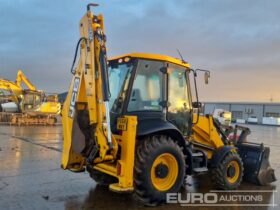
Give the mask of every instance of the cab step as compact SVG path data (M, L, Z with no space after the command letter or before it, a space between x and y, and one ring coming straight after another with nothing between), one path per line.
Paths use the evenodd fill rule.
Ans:
M195 168L192 170L196 173L203 173L208 171L208 168L206 167L198 167L200 168Z
M191 156L196 157L203 157L205 155L201 152L196 152L191 154L193 155Z

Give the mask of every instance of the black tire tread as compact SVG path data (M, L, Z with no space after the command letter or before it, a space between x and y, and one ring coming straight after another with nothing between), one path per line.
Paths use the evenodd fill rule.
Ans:
M137 142L136 151L135 163L134 170L134 188L135 186L134 195L135 199L149 206L155 206L161 204L166 200L161 197L156 196L154 190L148 190L148 183L144 182L143 176L146 176L144 171L147 166L147 162L151 161L150 158L151 154L158 150L158 148L162 147L171 148L177 153L183 162L183 164L179 166L179 172L181 166L181 170L185 172L185 159L182 150L178 144L173 140L170 137L161 135L162 136L152 136ZM181 182L180 187L182 186L184 179L185 173L179 182Z
M217 189L226 190L231 190L235 189L239 186L242 181L244 169L242 160L240 156L236 153L231 151L231 152L228 153L218 166L218 167L212 169L211 172L211 176L212 182L216 187ZM226 180L226 174L224 174L225 168L228 162L228 161L232 160L234 159L238 160L238 161L240 165L241 176L237 183L233 185L228 184Z

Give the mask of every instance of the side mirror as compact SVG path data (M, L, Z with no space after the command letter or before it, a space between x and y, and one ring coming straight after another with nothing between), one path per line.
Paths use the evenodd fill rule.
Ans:
M198 69L194 70L194 77L198 76L197 75L197 72L200 71L204 72L204 76L205 84L208 84L209 82L210 75L210 71L208 70L201 69Z
M201 108L202 107L202 103L200 102L193 102L192 105L193 108Z
M205 84L208 84L209 83L210 73L209 71L205 71L204 76Z

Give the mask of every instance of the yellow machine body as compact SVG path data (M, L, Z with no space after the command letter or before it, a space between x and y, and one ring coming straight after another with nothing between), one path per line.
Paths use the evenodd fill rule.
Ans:
M102 48L105 48L105 40L98 40L97 32L104 34L103 15L96 16L89 10L82 18L80 22L80 37L77 47L80 47L80 58L76 68L72 73L73 75L68 94L64 103L62 113L63 135L64 139L63 144L63 150L61 164L62 168L77 172L83 171L86 165L93 165L94 169L114 177L118 178L118 183L114 183L109 186L111 190L120 192L133 190L133 175L136 140L136 136L137 120L136 116L126 116L120 117L117 121L117 127L121 135L112 134L112 148L110 148L108 141L108 120L105 113L106 107L104 100L103 90L104 86L102 78L100 56ZM208 145L216 149L223 146L221 138L211 123L211 120L201 117L198 124L194 128L194 139L202 144ZM81 130L81 125L79 125L78 113L85 111L88 113L87 119L81 121L87 121L90 126L94 127L94 132L90 138L95 141L99 148L99 153L93 160L89 160L83 155L84 151L81 148L81 142L85 141L85 137ZM179 59L164 55L145 53L131 53L111 58L110 60L119 60L119 63L126 59L137 58L168 62L181 66L187 70L190 68L190 64ZM209 151L207 156L211 158L213 152ZM89 33L96 34L93 36Z
M213 171L214 181L218 188L229 190L235 189L241 182L243 174L243 164L236 146L224 135L215 122L213 116L204 116L193 114L193 107L195 103L191 103L189 75L192 71L196 77L196 71L190 68L189 63L169 56L147 53L132 53L114 57L108 62L106 52L106 37L104 33L103 15L96 15L89 9L96 4L88 4L87 12L82 18L79 25L80 35L71 71L73 76L66 99L63 106L62 114L63 136L63 149L61 163L61 168L76 172L80 172L87 169L91 177L95 180L94 173L98 172L100 176L107 175L117 180L108 185L112 191L121 192L129 192L134 190L135 195L146 204L156 205L166 200L166 193L177 193L180 189L186 176L209 171ZM149 101L144 105L144 109L133 112L128 111L129 100L138 103L136 99L125 97L129 94L133 97L133 84L137 79L137 73L144 69L147 75L153 77L156 70L162 77L159 87L162 98L157 101ZM123 69L118 65L126 65L131 67L124 76L125 80L120 80L121 87L118 93L117 99L113 99L113 105L122 111L114 113L114 109L109 107L110 92L109 87L109 74L114 65L119 72L124 73ZM177 97L174 103L180 107L173 112L168 109L169 105L170 88L177 86L169 85L169 79L175 71L178 87L184 87L184 97ZM140 84L151 86L149 94L156 89L148 82ZM244 144L236 145L245 151L245 156L248 149ZM115 114L114 125L110 123L111 118L110 114ZM80 49L78 65L75 68L76 58ZM176 124L179 120L185 124L181 128ZM208 81L209 71L201 70L206 72L205 81ZM143 69L138 68L144 60ZM162 107L159 109L152 109L157 105ZM150 68L146 61L153 63ZM243 161L245 166L247 161L246 156ZM273 171L268 173L268 176L273 175ZM141 128L145 131L140 135ZM114 126L114 133L110 130ZM257 154L263 155L264 151ZM253 174L248 170L248 175ZM145 112L149 114L143 117ZM260 147L252 147L258 150ZM209 159L211 164L207 165Z
M88 41L81 42L81 56L72 81L70 86L70 90L64 103L62 114L64 141L62 159L62 168L77 171L81 170L85 165L87 160L79 153L74 151L73 146L76 141L80 141L79 129L77 123L77 118L76 113L82 110L88 110L89 124L95 127L95 131L92 137L99 144L99 156L93 159L94 168L102 172L118 178L119 182L111 184L110 188L115 191L129 191L133 190L133 179L134 155L136 134L137 118L134 116L125 116L118 119L118 125L121 135L112 135L112 149L108 143L108 127L105 110L105 104L103 100L102 87L103 87L102 80L101 64L99 59L101 51L105 46L105 40L100 42L96 36L92 39L91 35L87 32L89 28L94 32L98 31L104 33L103 19L102 15L95 16L96 21L91 21L95 18L92 12L88 11L86 15L81 19L80 26L80 35ZM121 147L121 158L117 159L117 153Z
M58 96L57 94L53 94L50 96L45 96L46 100L44 100L37 111L44 113L47 113L59 115L61 114L61 104L58 100Z
M28 88L28 90L33 91L39 94L44 98L40 104L37 109L33 110L35 111L45 113L55 114L59 115L61 112L61 105L58 101L58 96L57 94L53 94L48 96L46 96L45 92L41 90L38 90L37 88L28 78L23 72L22 70L18 70L17 76L16 79L15 84L23 90L22 83L24 83Z
M151 60L164 61L176 64L181 66L187 69L191 68L190 67L190 64L187 62L183 61L180 59L166 55L151 53L135 52L131 52L133 53L129 53L118 56L111 57L109 60L119 60L119 59L123 60L127 58L138 58L147 59Z
M193 142L195 147L202 149L206 152L207 152L208 159L211 159L213 155L213 151L214 151L221 147L225 146L220 134L214 124L214 120L212 114L207 117L202 115L200 115L197 123L192 127L193 133L192 137L190 139L191 142ZM198 117L197 114L194 114L193 121L196 122Z

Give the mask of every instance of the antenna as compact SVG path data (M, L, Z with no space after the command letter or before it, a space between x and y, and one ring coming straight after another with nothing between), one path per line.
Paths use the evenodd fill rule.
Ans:
M270 100L270 102L273 102L274 101L273 96L274 95L271 95Z
M179 49L176 49L180 57L182 62L185 63L187 63L184 59Z

